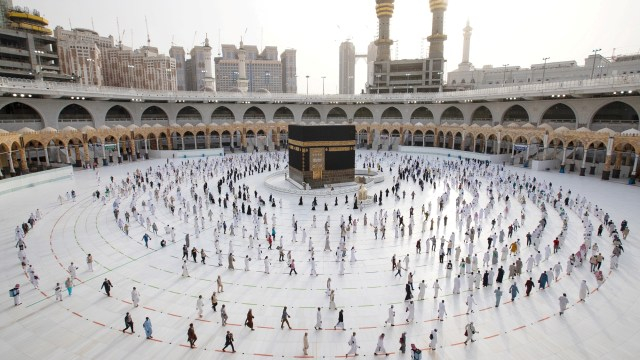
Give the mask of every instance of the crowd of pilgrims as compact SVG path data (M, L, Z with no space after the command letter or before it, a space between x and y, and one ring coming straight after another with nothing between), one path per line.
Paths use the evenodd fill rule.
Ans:
M609 250L610 269L617 269L629 228L625 219L618 228L604 209L568 189L557 188L551 183L486 162L466 159L437 159L405 154L368 152L357 155L357 167L376 170L390 179L376 191L370 191L371 202L366 206L354 195L345 195L345 203L354 205L345 219L344 208L330 189L322 198L327 215L324 224L325 250L335 253L337 275L343 275L349 246L352 262L356 262L356 241L351 239L360 224L372 232L376 241L387 239L387 227L391 227L394 239L415 241L415 257L432 252L434 257L433 267L444 266L452 294L460 294L464 281L470 296L481 287L493 287L498 303L503 283L514 301L523 286L527 297L538 282L540 289L545 289L564 272L570 276L575 268L588 261L598 287L605 281L601 266L604 260L603 249ZM225 255L229 269L234 269L235 256L234 245L243 245L238 252L245 252L245 270L250 270L251 250L264 264L264 272L268 273L272 262L267 254L276 240L280 263L286 260L288 273L296 272L294 256L302 256L286 250L285 237L294 244L300 235L305 248L311 275L316 275L315 248L306 228L317 229L317 195L301 196L296 206L304 207L304 196L312 207L312 222L299 225L295 216L296 204L292 203L291 226L277 225L276 214L283 205L281 200L242 181L251 176L286 169L287 154L277 152L167 162L163 164L137 170L118 180L112 178L93 195L104 204L111 201L115 219L120 229L129 235L132 221L138 223L146 232L155 234L161 246L185 238L182 248L184 277L193 237L198 239L206 228L212 228L214 251L207 250L208 243L200 240L201 250L194 246L190 251L195 263L199 254L203 265L213 251L223 267L223 251L219 243L224 237L230 241ZM407 252L406 256L393 254L391 271L406 283L404 301L413 308L414 271L410 266L410 256ZM582 239L567 241L570 211L581 221ZM26 254L25 224L15 229L23 267L29 265ZM550 234L545 230L551 212L562 223L559 234ZM175 222L162 224L156 214L159 205L164 206L175 218ZM564 260L550 257L566 246L571 247L570 256ZM587 279L583 279L578 296L583 301L589 292ZM332 226L330 209L342 211L337 226ZM335 307L336 289L331 289L331 277L327 281L327 293ZM454 203L455 219L449 219L444 207ZM419 284L419 300L423 299L427 286L424 280ZM446 311L443 299L437 310L441 321ZM438 297L440 283L436 279L430 286ZM408 195L411 206L401 210ZM602 237L604 230L610 238L609 245ZM536 225L519 233L519 229L531 224ZM523 234L524 240L514 238L514 234ZM599 222L594 234L593 220ZM446 237L447 225L452 232ZM476 303L468 297L467 304ZM38 212L33 219L42 217Z

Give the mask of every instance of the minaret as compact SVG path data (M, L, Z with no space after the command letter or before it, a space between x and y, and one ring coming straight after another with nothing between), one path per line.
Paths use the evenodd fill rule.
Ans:
M213 76L211 58L211 47L209 43L208 35L206 35L204 46L205 57L204 61L205 67L205 72L203 81L204 83L203 90L210 92L215 92L215 80Z
M429 0L430 10L432 13L432 34L426 38L430 42L429 55L429 59L440 59L444 58L444 48L443 44L447 37L444 33L443 27L444 19L444 12L447 10L448 0Z
M378 39L374 42L377 47L377 54L376 61L390 61L390 47L393 42L389 37L390 31L389 32L390 20L393 14L395 0L376 0L376 12L379 22L379 32Z
M463 50L462 61L458 67L459 70L470 71L471 69L471 63L469 62L470 40L472 32L472 26L471 28L468 19L466 25L463 31L464 40L463 45Z
M246 74L246 52L243 46L243 41L241 40L239 49L238 54L239 63L238 64L238 75L237 86L240 91L244 92L248 92L248 80Z

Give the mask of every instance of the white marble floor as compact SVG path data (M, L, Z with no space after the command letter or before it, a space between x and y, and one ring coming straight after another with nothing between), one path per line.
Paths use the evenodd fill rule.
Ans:
M466 292L452 296L452 281L435 253L415 255L415 240L430 236L429 228L423 235L418 224L413 236L395 239L392 226L388 226L386 241L374 239L373 229L360 225L346 244L357 248L357 262L347 261L345 274L340 277L334 255L321 250L324 244L323 225L327 215L331 214L332 247L338 243L340 215L360 217L366 212L371 222L378 205L355 211L339 197L339 206L333 206L333 199L319 198L319 211L311 212L311 197L306 197L304 206L298 206L298 196L274 193L277 199L283 198L283 208L263 208L270 223L273 210L277 213L277 237L284 234L286 250L292 250L299 274L290 276L286 264L277 262L277 250L265 251L273 260L271 274L265 275L262 261L252 261L250 271L243 271L245 254L257 257L237 230L233 239L237 270L226 269L227 235L221 238L225 266L219 268L214 253L212 224L207 220L199 240L191 236L192 247L205 248L211 256L205 265L189 262L190 278L181 278L182 234L193 231L193 225L185 225L160 204L155 218L163 235L165 223L178 229L177 242L161 249L154 234L148 250L143 246L143 228L133 222L129 237L119 230L111 210L111 201L104 205L89 196L97 187L97 179L91 170L78 170L73 179L33 187L0 197L3 213L0 223L2 253L0 264L5 291L21 283L23 305L15 307L7 291L0 304L0 349L5 359L172 358L301 358L303 333L308 332L310 344L309 358L337 358L347 353L349 335L355 331L360 345L359 357L372 358L378 336L385 332L389 358L410 358L410 352L398 353L401 332L407 332L407 342L425 350L431 330L438 329L438 349L422 352L422 358L577 359L631 359L637 357L640 314L636 276L640 268L636 211L640 200L639 188L578 175L538 172L530 174L586 196L609 212L617 226L625 218L631 229L618 270L608 270L612 246L609 236L595 239L605 256L605 283L583 303L577 303L579 283L585 278L593 291L597 284L587 265L576 269L570 277L564 274L545 291L533 290L531 297L524 297L524 275L517 280L521 293L513 304L505 291L500 308L495 308L494 287L472 290L478 304L476 313L466 316ZM389 262L393 254L403 257L408 252L416 286L423 279L429 285L425 301L416 301L415 322L405 324L404 301L406 277L394 277ZM27 234L28 256L40 277L40 291L33 288L18 261L13 229L38 207L45 214L42 220ZM421 205L442 194L443 187L423 191L412 182L401 185L408 197L398 202L386 197L382 206L390 212L397 207L406 215L412 205L418 214ZM568 255L578 249L584 232L576 213L570 212L566 245L533 272L534 282L542 270L560 261L564 268ZM307 244L291 243L291 214L314 240L319 276L310 277ZM66 270L72 260L79 268L73 295L55 303L53 289L56 282L62 283L68 275ZM118 180L135 169L163 163L159 159L99 169L103 184L110 175ZM219 274L225 285L218 301L228 308L229 324L222 328L219 314L212 311L209 300ZM329 301L324 291L327 277L331 277L338 308L344 310L346 331L333 330L339 311L328 309ZM535 227L541 212L528 201L524 208L528 219L513 238L521 238ZM549 223L543 234L543 247L560 232L561 221L556 210L549 208ZM443 289L437 301L445 300L448 314L444 322L435 321L437 305L431 287L437 277ZM455 191L444 211L450 218L447 230L442 226L433 234L448 236L454 230ZM464 325L472 319L478 331L475 344L464 346ZM227 329L235 333L236 354L220 353ZM268 198L262 179L266 173L240 180ZM131 312L137 332L133 335L122 333L124 313ZM186 334L189 324L193 322L198 336L197 349L189 349ZM279 329L282 307L288 305L292 330ZM558 297L565 291L571 304L564 316L558 316ZM57 197L74 188L79 194L77 201L58 204ZM389 305L395 304L397 327L384 326ZM142 324L147 315L152 320L154 341L146 340ZM316 307L322 307L324 330L314 331ZM135 285L141 293L141 307L132 307L130 292ZM109 298L99 289L105 276L115 285ZM248 309L253 308L255 331L242 326ZM518 216L523 206L512 200L512 210L503 225ZM204 316L199 320L196 308L198 294L205 298ZM88 272L85 262L87 252L93 254L95 272ZM228 222L232 215L229 209L223 211L215 204L214 224L221 210ZM390 178L370 188L371 192L390 187ZM253 228L249 216L242 217L250 235ZM318 217L318 228L310 228L313 214ZM482 239L486 239L490 219L485 222ZM475 248L481 259L485 249L484 244ZM533 250L526 247L521 255L524 260ZM525 169L508 167L507 171L529 172ZM321 211L325 200L329 205L329 212ZM489 200L483 191L480 202L484 204ZM417 195L413 202L408 194L415 190ZM122 202L122 215L129 199ZM592 216L595 228L600 223Z

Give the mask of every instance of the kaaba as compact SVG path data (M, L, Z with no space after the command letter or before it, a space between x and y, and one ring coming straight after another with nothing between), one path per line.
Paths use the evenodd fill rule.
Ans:
M310 188L320 188L330 184L353 182L355 174L355 159L356 131L354 125L288 125L289 177L300 184L306 183Z

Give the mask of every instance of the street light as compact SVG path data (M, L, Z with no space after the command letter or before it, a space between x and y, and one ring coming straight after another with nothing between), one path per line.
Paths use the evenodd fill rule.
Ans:
M405 84L407 84L407 88L406 92L409 93L409 78L410 74L408 73L405 74L407 83Z
M323 88L322 93L324 97L325 94L325 80L326 76L322 76L321 79L322 77L322 90Z
M594 53L593 63L592 68L591 79L593 79L595 67L596 57L598 52L602 50L599 48L591 51Z
M309 77L311 76L307 75L306 76L306 93L308 97L309 91L308 85L309 81Z
M544 57L543 59L544 63L543 67L542 82L544 85L545 80L546 64L548 59L550 59L550 57Z
M502 86L504 87L506 79L506 69L508 65L509 67L509 64L503 64L504 69L503 70L503 81Z

